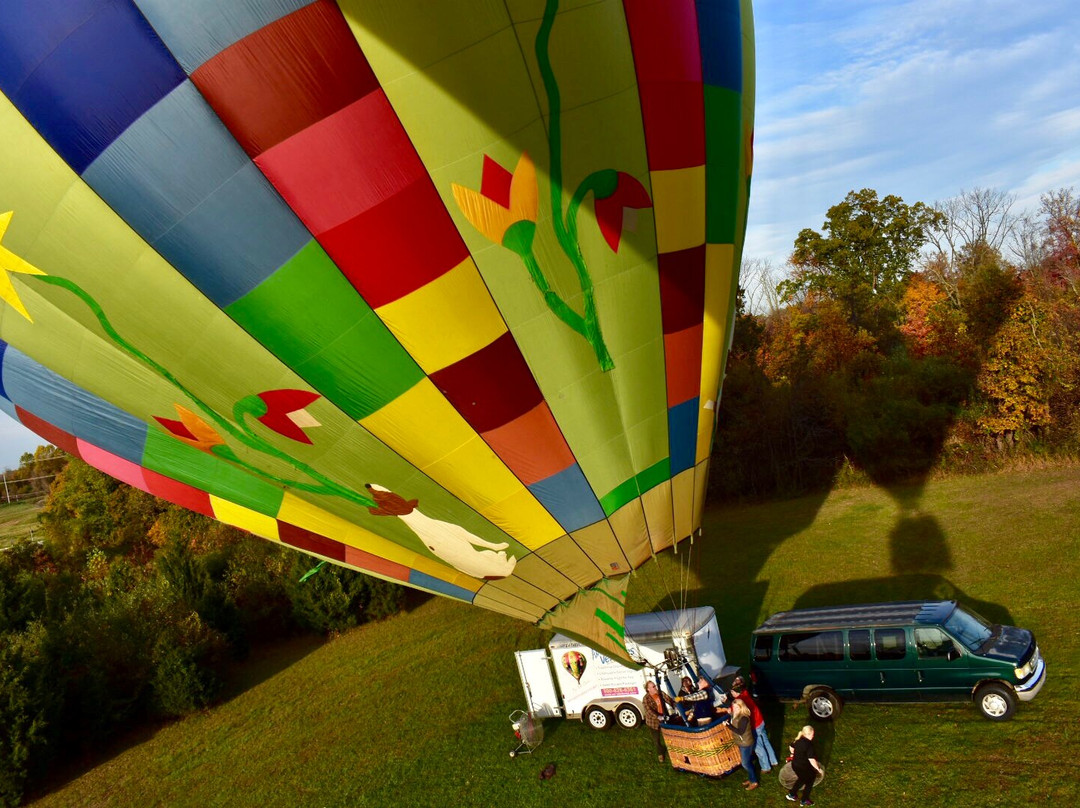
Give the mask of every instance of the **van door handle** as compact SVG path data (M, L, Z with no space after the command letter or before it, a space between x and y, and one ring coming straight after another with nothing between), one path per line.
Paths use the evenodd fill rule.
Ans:
M923 683L923 673L921 670L917 670L917 679L919 683Z
M884 672L879 672L880 680L881 684L885 684L885 677Z

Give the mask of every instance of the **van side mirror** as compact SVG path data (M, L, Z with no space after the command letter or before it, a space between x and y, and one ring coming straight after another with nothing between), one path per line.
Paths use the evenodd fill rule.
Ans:
M954 644L950 644L950 646L947 655L947 659L951 662L961 658L961 653Z

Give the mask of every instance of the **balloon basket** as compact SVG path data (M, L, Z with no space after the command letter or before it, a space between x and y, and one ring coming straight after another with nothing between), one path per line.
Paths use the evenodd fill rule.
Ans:
M721 721L717 720L705 726L691 727L662 724L661 729L668 752L669 759L673 768L714 777L721 777L733 771L741 765L741 756L733 732Z
M530 754L543 741L543 730L542 721L526 711L518 710L510 714L509 717L515 737L519 743L517 747L510 752L510 757L514 758L521 754Z

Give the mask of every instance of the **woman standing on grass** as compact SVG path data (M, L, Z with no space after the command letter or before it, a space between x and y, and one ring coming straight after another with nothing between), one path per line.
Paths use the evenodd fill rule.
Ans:
M799 786L803 787L801 806L813 806L810 796L811 791L818 773L822 771L821 766L816 757L816 752L813 745L814 730L812 726L804 726L789 749L793 756L792 767L797 779L785 798L789 801L796 802Z
M754 766L754 750L755 740L753 723L750 711L744 702L736 700L732 705L730 718L728 722L730 728L734 734L739 749L742 767L746 770L749 779L744 785L747 790L753 790L759 787L758 775Z

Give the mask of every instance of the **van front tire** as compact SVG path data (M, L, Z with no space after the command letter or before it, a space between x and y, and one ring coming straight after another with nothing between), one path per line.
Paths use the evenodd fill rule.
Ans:
M991 683L979 688L975 695L976 704L983 717L993 721L1005 721L1011 719L1015 712L1017 701L1014 690L1004 685Z
M810 716L816 719L826 721L832 720L839 716L842 709L842 703L839 697L831 690L827 688L817 688L810 692L808 699L808 705Z

